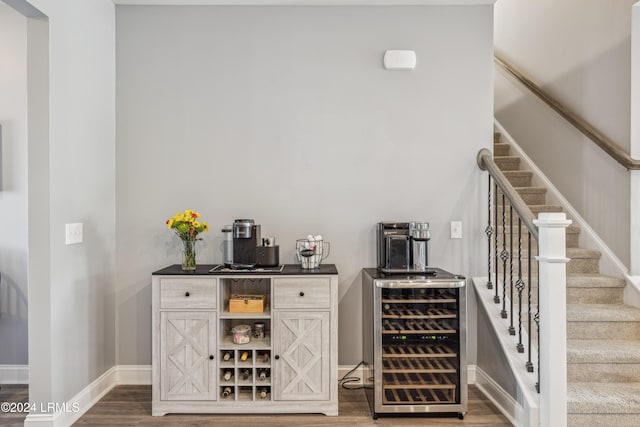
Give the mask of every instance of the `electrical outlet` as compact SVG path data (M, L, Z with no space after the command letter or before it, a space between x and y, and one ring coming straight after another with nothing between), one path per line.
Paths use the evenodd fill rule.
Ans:
M453 239L462 239L462 222L460 221L451 221L450 226L450 238Z
M78 244L83 242L83 223L73 223L69 224L65 224L65 244L68 245L74 244Z

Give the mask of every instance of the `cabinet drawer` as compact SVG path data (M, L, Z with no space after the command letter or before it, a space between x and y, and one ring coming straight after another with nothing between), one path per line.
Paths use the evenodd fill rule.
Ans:
M330 278L277 278L273 280L274 287L273 288L274 296L273 300L274 308L278 309L283 308L330 308L331 294Z
M180 278L162 278L160 281L160 307L163 309L192 309L196 308L209 309L215 309L217 300L217 280L209 278L192 278L188 279Z

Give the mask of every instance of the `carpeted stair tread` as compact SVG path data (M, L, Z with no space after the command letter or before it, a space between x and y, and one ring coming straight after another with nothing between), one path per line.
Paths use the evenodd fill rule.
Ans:
M575 273L571 274L567 274L566 280L567 288L626 288L626 283L624 279L614 277L595 273ZM532 275L532 283L534 288L537 288L537 272ZM517 279L517 271L515 274Z
M638 425L640 425L640 383L568 383L567 398L568 413L593 414L638 414Z
M635 363L640 363L640 341L628 340L567 340L567 361L570 363L619 363L624 364Z
M600 258L601 254L599 251L590 249L582 248L566 248L566 256L571 259L594 258Z
M522 176L532 176L533 172L529 170L513 170L511 171L504 171L503 173L507 178L509 177Z
M624 288L626 285L626 280L596 273L574 273L572 274L567 274L567 287L585 288L596 287L601 287ZM535 288L537 281L537 273L532 273L532 282Z
M563 210L562 206L558 205L550 205L546 204L544 205L528 205L528 206L534 215L536 215L541 212L562 212Z
M624 288L626 284L625 280L620 278L599 274L581 274L575 273L567 275L567 287L576 288Z
M566 228L566 233L569 234L579 234L580 232L580 226L571 225ZM500 218L499 219L498 231L501 233L503 232L503 227L501 223L501 209L500 209L498 214ZM507 234L510 232L511 228L507 220L506 230ZM522 232L526 232L528 230L526 226L527 225L521 225ZM517 225L514 224L513 229L514 229L514 233L517 233L518 229Z
M570 322L640 322L640 309L622 304L567 304L567 320Z

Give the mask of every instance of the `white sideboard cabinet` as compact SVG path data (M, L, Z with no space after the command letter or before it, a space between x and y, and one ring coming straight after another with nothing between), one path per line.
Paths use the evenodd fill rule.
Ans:
M329 264L313 270L304 270L296 265L285 265L280 272L209 272L215 265L199 265L195 272L182 272L178 264L152 273L152 415L159 416L169 413L322 413L333 416L338 415L337 343L338 329L338 274L334 265ZM262 312L231 312L228 305L232 295L264 295ZM249 325L252 329L250 343L235 344L231 331L238 325ZM254 334L255 324L264 324L264 337Z

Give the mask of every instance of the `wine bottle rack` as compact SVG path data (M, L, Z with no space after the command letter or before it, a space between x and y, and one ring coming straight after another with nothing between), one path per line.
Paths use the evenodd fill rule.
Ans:
M218 380L220 401L258 401L271 400L271 391L272 353L270 349L250 348L252 342L239 349L223 349L219 351ZM228 396L225 391L228 386L232 389ZM245 353L247 358L242 360Z

